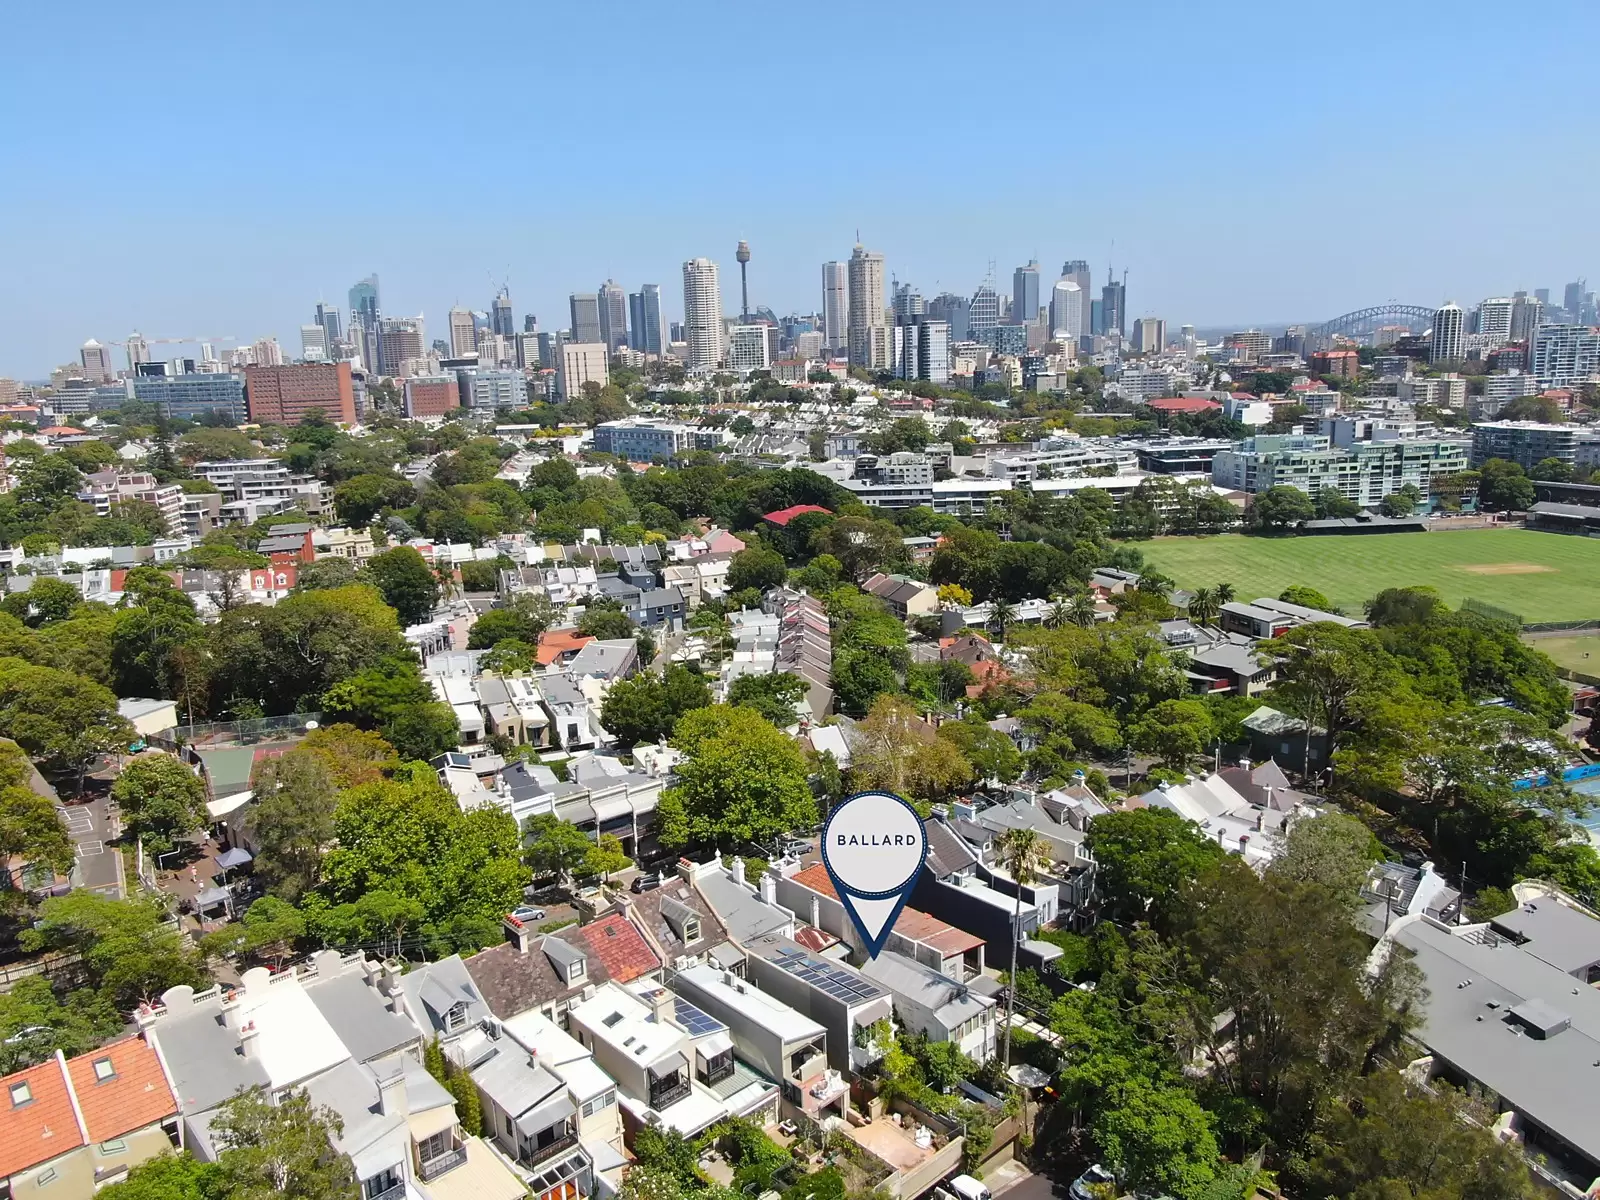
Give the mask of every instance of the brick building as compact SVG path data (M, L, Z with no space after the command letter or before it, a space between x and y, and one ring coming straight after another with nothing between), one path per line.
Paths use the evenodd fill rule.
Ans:
M328 421L345 425L355 424L357 420L350 363L246 367L246 394L250 420L256 423L299 424L311 411L320 411Z

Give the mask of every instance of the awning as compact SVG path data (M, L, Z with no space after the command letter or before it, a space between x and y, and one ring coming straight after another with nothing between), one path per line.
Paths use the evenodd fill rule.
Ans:
M457 1123L456 1111L453 1104L441 1106L408 1116L408 1125L413 1139L419 1141L453 1128Z
M198 894L194 900L196 909L201 910L225 903L229 899L230 893L226 888L213 887Z
M253 798L253 791L246 790L222 796L207 803L208 813L212 820L218 820L249 803Z
M723 942L712 948L709 955L721 969L730 970L743 964L746 959L744 952L739 949L731 942Z
M603 822L619 817L632 815L632 808L625 793L618 796L594 799L592 804L597 820Z
M215 857L215 861L220 868L228 869L245 865L253 861L253 855L241 847L235 847Z
M523 1114L516 1122L517 1129L525 1135L532 1136L558 1123L569 1119L577 1112L569 1098L564 1093Z
M727 1033L719 1031L704 1038L695 1045L696 1054L703 1059L709 1060L721 1054L731 1051L733 1047L731 1039Z
M687 1060L680 1051L672 1051L648 1066L649 1072L659 1078L667 1078L688 1067Z

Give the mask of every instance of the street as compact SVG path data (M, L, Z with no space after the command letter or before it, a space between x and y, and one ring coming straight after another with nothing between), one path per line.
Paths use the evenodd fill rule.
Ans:
M1026 1168L1012 1161L987 1174L985 1181L996 1196L1004 1195L1009 1200L1053 1200L1056 1193L1055 1186L1049 1178L1042 1174L1026 1173L1018 1177L1011 1170L1026 1172ZM1067 1188L1063 1185L1061 1191L1064 1196Z

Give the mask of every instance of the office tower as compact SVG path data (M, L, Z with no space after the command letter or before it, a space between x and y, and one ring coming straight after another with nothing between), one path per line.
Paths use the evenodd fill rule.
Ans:
M599 340L605 343L609 352L613 354L620 348L628 344L627 309L627 295L624 289L613 280L608 280L599 288L598 297Z
M314 322L324 330L324 343L330 360L335 356L337 346L343 337L339 309L319 301L315 309Z
M442 416L460 406L458 378L452 374L426 376L417 376L405 381L403 396L403 409L405 416L412 419Z
M936 297L928 303L927 314L931 319L945 321L949 327L949 336L952 344L967 341L969 336L970 301L965 297L946 292Z
M1164 349L1166 339L1165 324L1163 318L1139 318L1134 324L1134 348L1136 352L1145 354L1158 353Z
M497 293L492 305L491 314L491 328L494 333L509 338L513 337L516 331L511 299L508 288L503 286Z
M1536 298L1530 298L1525 291L1516 291L1513 296L1513 304L1510 325L1510 337L1513 342L1528 342L1542 321L1546 302Z
M400 375L406 362L423 358L426 344L423 317L413 318L378 318L376 336L376 355L382 366L379 373L387 375Z
M1125 280L1117 281L1108 266L1108 280L1102 292L1101 333L1109 334L1114 331L1120 335L1126 335L1126 311Z
M845 263L831 261L823 264L823 305L822 309L824 345L829 352L836 352L847 345L849 309L848 288L848 268Z
M378 277L375 273L356 283L349 291L349 334L363 363L368 369L381 374L385 369L381 359L381 348L378 333L378 323L381 314Z
M1530 371L1541 388L1576 388L1600 373L1600 334L1588 326L1576 324L1546 324L1537 327L1530 346Z
M989 284L985 283L978 288L971 299L969 307L968 334L973 341L986 342L990 340L989 332L1000 324L1000 301L998 295Z
M899 378L927 380L939 384L949 383L950 373L950 330L947 322L922 315L899 320L894 327L892 341L894 374Z
M1052 287L1050 311L1050 331L1053 338L1068 340L1074 343L1086 332L1083 323L1084 310L1082 289L1074 279L1065 276Z
M659 284L644 284L640 291L629 295L630 346L646 356L661 357L664 352L666 340L661 314Z
M448 314L448 331L449 353L451 358L463 358L477 353L477 333L472 311L453 307Z
M1038 319L1040 304L1040 274L1037 260L1030 260L1029 264L1014 269L1011 324L1034 324Z
M1511 324L1514 301L1509 298L1492 298L1481 301L1476 310L1475 332L1486 341L1489 349L1496 349L1511 340Z
M1465 359L1465 316L1463 310L1452 302L1441 307L1434 315L1432 326L1432 339L1430 347L1430 362L1452 362Z
M603 388L609 383L607 347L602 343L577 343L561 340L559 344L559 356L556 362L558 391L561 398L569 400L582 394L586 383L592 382Z
M741 320L747 326L750 322L750 315L748 299L748 290L747 267L751 257L751 252L747 241L741 240L737 243L736 254L736 260L739 265L741 277Z
M889 370L891 356L885 307L885 259L880 253L869 251L861 244L857 244L848 263L848 351L850 364L873 370Z
M319 362L328 361L331 357L327 341L326 331L320 323L300 326L300 336L302 349L301 358L307 362Z
M768 331L769 327L763 324L735 324L729 334L727 364L730 369L741 373L769 369L771 362L769 354Z
M825 352L825 344L822 332L817 330L810 330L800 333L793 339L794 357L804 360L814 360L822 357Z
M535 331L522 331L513 335L514 357L517 366L524 369L534 369L542 365L539 343L539 334Z
M538 333L538 328L537 319L535 314L530 313L524 315L523 328L523 332L532 333Z
M1080 337L1098 332L1094 327L1092 319L1093 289L1093 275L1088 262L1084 260L1068 260L1062 267L1062 278L1069 280L1079 287L1082 299L1082 310L1080 328Z
M722 359L723 320L718 265L704 257L686 261L683 265L684 318L684 337L688 351L688 365L691 370L715 368Z
M1197 338L1195 326L1186 324L1180 327L1180 338L1185 355L1192 358L1195 354L1197 349Z
M1102 299L1093 299L1090 304L1090 327L1091 336L1099 336L1104 333L1103 304Z
M926 314L926 305L923 297L909 284L895 285L893 296L893 309L895 320L898 322Z
M280 366L284 364L284 357L281 348L275 337L256 340L252 347L252 355L255 365L262 366Z
M150 361L149 343L136 331L130 335L125 344L129 374L137 374L138 364Z
M572 293L569 298L571 323L570 328L572 341L585 344L601 342L598 293Z
M1586 288L1586 280L1580 279L1565 285L1563 307L1568 315L1568 321L1577 321L1583 306L1583 299Z
M281 366L254 365L245 369L245 387L250 420L255 423L298 424L313 411L320 411L328 421L343 424L355 424L356 416L351 368L348 362Z
M1550 303L1550 289L1546 288L1541 288L1534 291L1534 296L1542 306L1548 307Z
M109 349L91 337L80 349L80 356L85 379L98 383L112 379L114 374Z

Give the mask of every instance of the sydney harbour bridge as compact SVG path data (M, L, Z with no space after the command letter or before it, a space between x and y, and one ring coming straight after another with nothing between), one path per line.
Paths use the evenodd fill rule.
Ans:
M1308 350L1330 345L1336 336L1359 338L1386 327L1404 326L1414 333L1422 333L1430 328L1437 309L1429 307L1390 303L1353 311L1306 329L1306 345Z

